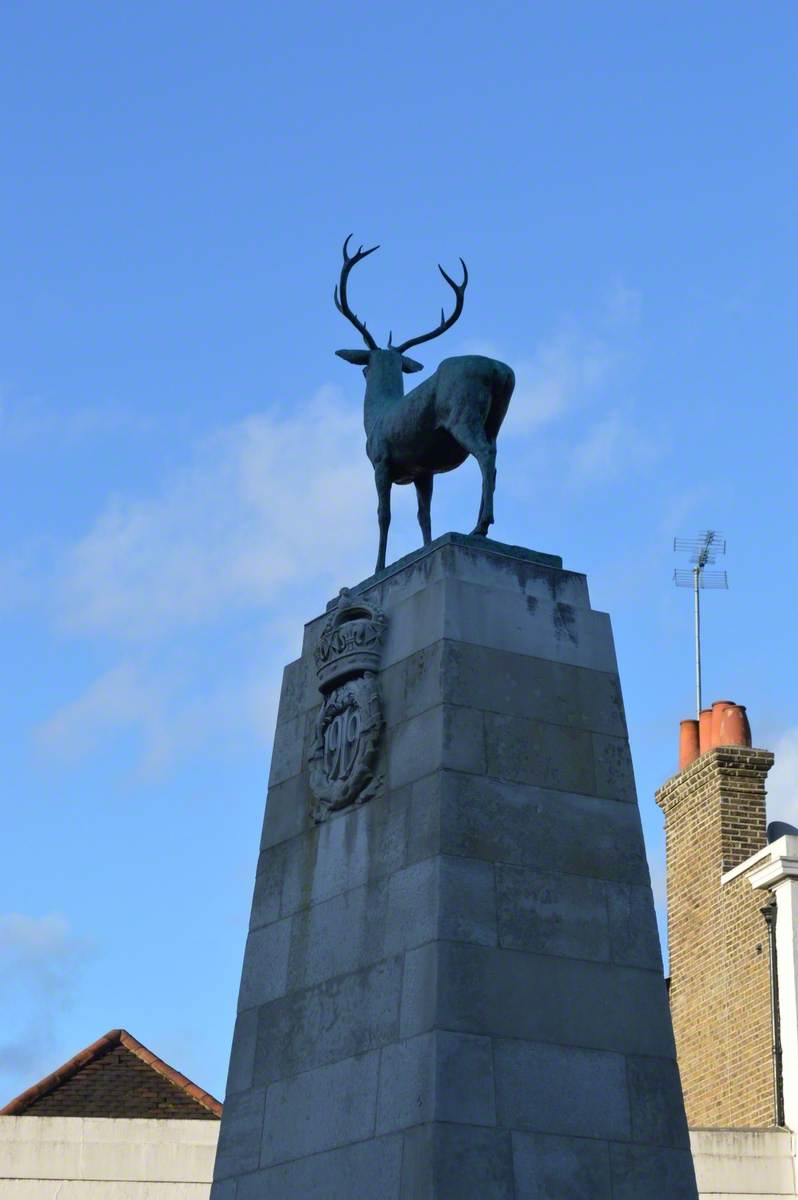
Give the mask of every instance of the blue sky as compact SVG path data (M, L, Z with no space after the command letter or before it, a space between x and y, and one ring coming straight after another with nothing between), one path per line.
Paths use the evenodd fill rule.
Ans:
M377 335L406 338L431 325L449 294L434 267L466 257L472 278L458 328L416 353L429 369L444 355L482 349L514 365L519 383L500 442L495 537L562 555L567 566L588 573L593 605L612 615L655 888L662 897L662 826L652 791L674 770L678 722L693 706L690 598L672 587L672 536L715 525L728 535L731 591L706 596L706 694L747 703L756 742L778 750L771 800L774 816L797 817L798 727L794 557L798 259L796 86L798 12L789 2L618 3L362 4L8 3L0 14L2 352L0 356L0 577L4 824L0 909L0 1099L6 1099L110 1028L121 1025L215 1094L222 1094L282 664L298 653L302 626L337 589L370 573L376 546L373 488L362 435L362 375L332 354L358 341L331 304L344 234L384 246L352 279L353 299ZM472 463L436 486L433 532L472 527L478 498ZM417 545L413 496L395 492L391 557Z

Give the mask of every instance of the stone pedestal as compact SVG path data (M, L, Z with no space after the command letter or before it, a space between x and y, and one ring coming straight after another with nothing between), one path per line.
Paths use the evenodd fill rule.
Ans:
M482 539L448 535L352 590L387 617L378 674L384 720L373 771L372 798L336 811L321 810L309 787L321 703L314 653L329 617L307 625L302 657L285 670L212 1200L695 1200L696 1192L609 618L590 609L585 577L561 569L559 560Z

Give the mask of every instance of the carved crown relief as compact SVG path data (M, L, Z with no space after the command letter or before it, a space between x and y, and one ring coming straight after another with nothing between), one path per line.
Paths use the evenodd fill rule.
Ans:
M322 631L314 653L319 689L324 699L317 718L309 765L310 786L318 802L315 819L323 820L330 812L364 802L374 795L381 781L376 770L383 720L382 705L377 676L387 620L382 611L344 588Z

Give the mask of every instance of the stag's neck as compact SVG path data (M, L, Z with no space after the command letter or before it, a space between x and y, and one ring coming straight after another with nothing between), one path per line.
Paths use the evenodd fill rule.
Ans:
M367 435L375 428L385 410L403 398L404 392L404 382L399 355L388 352L379 352L372 357L367 377L364 407L364 422Z

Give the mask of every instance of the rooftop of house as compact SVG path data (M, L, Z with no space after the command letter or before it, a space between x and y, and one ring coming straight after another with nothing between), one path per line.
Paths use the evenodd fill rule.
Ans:
M221 1116L222 1106L220 1102L181 1073L167 1064L125 1030L117 1029L110 1031L0 1109L0 1115L216 1120Z

